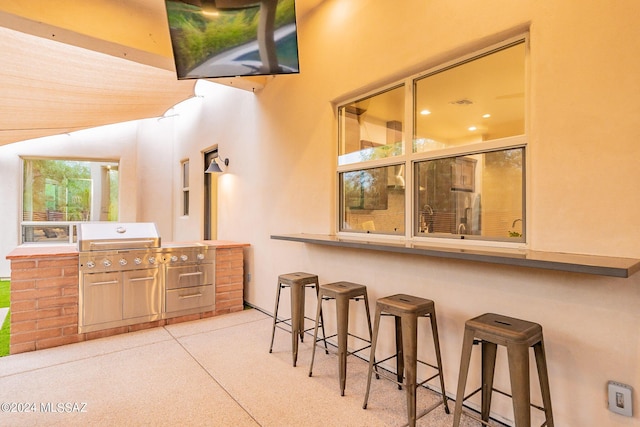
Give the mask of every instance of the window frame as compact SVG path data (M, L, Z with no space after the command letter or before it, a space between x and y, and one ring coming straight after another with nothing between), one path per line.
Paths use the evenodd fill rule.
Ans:
M120 159L115 158L92 158L80 157L82 158L54 156L55 157L25 155L27 156L20 156L20 188L18 224L19 245L55 245L64 242L70 244L76 244L78 223L86 222L99 221L100 220L74 220L58 221L44 220L24 221L25 166L27 161L36 161L40 160L49 161L63 161L101 163L113 163L117 164L117 170L120 171ZM26 227L36 227L66 229L67 231L68 240L53 240L25 241L26 231ZM121 180L118 172L118 201L120 200L121 188ZM119 201L117 216L119 218L112 221L116 222L119 220L120 212Z
M419 243L455 244L517 248L526 248L528 244L530 209L530 182L529 113L529 33L524 33L456 58L439 65L349 98L336 100L334 104L338 126L337 135L336 179L335 196L337 200L336 206L335 225L336 235L351 238L373 238L380 240L392 240L413 241ZM413 152L413 145L415 134L415 116L418 112L416 106L415 83L419 80L516 45L524 43L524 92L525 96L524 115L524 134L512 136L428 151ZM502 239L467 236L461 239L456 235L431 237L418 234L416 205L418 201L414 187L415 164L422 161L507 150L515 148L523 148L522 181L522 223L523 237ZM341 229L344 209L341 191L342 173L350 172L394 165L405 165L405 181L404 234L400 235L377 233L372 234ZM404 130L403 153L400 155L359 162L340 164L340 145L342 141L340 117L341 107L393 89L403 85L405 90L404 109Z

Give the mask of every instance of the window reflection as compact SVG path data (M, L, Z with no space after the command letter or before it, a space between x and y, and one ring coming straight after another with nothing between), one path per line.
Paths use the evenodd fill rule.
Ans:
M424 77L415 81L415 128L413 144L413 152L422 152L469 144L524 134L524 114L525 44L521 42L515 45L492 53Z
M402 155L403 151L404 131L404 86L400 86L372 96L339 107L340 127L340 151L338 161L341 165Z
M350 231L371 233L404 234L404 223L405 219L404 210L405 198L404 175L404 165L394 165L390 166L347 172L340 174L341 197L341 231Z
M497 240L508 240L523 241L523 172L524 148L518 148L478 154L424 161L415 164L415 173L417 178L416 197L417 201L416 224L417 234L425 236L433 234L488 237Z

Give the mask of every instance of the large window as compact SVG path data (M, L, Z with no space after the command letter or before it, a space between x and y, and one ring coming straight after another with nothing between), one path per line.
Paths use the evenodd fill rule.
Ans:
M339 128L339 232L372 233L421 238L431 237L517 242L525 242L525 173L527 140L525 129L525 39L520 39L409 78L392 86L338 106ZM412 105L411 111L406 111L405 105ZM406 134L413 136L408 142Z
M75 241L75 224L84 221L118 221L118 161L83 161L56 159L23 159L23 213L21 225L22 243L55 243Z

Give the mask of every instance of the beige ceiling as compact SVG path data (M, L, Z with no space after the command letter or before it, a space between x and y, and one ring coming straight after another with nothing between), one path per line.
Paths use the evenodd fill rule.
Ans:
M195 80L177 80L174 67L164 0L93 0L89 1L67 0L1 0L0 5L0 120L0 145L45 136L66 133L85 128L161 115L172 106L192 96ZM260 88L265 82L264 78L220 79L220 83L251 89ZM298 18L317 6L322 0L296 0Z

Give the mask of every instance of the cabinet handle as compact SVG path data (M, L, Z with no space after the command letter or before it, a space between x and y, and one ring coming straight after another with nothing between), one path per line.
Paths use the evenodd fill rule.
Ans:
M181 295L180 294L179 299L185 299L197 297L200 297L204 294L200 293L195 293L197 294L185 295Z
M113 284L117 284L120 283L116 280L114 280L112 281L94 282L90 283L90 286L107 285Z
M136 278L130 279L130 282L134 282L145 281L154 280L154 277L145 277L141 278Z

